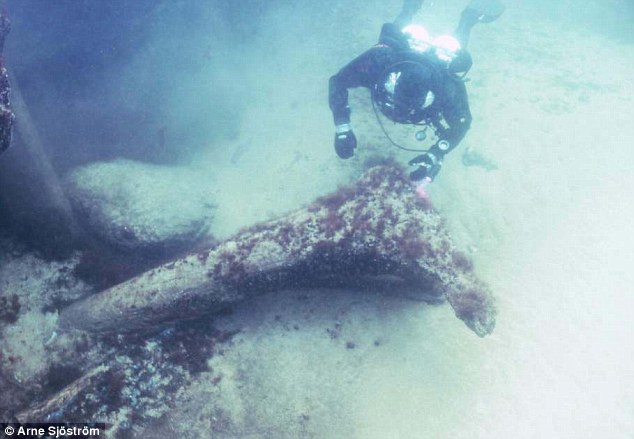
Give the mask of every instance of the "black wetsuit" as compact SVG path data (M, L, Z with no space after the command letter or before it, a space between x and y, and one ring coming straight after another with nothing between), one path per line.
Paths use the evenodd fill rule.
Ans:
M386 23L382 28L378 43L355 59L329 79L329 104L333 114L335 125L350 123L350 109L348 105L348 88L363 87L370 89L374 102L380 104L380 96L383 89L386 76L392 70L397 70L402 63L421 63L434 69L434 79L429 86L434 95L434 100L430 107L422 111L414 112L414 117L407 120L392 118L397 123L428 123L435 128L439 141L446 140L449 145L448 149L441 151L436 143L430 150L440 159L449 151L457 146L468 130L472 121L465 85L461 78L443 63L437 60L433 54L422 54L410 49L407 39L396 23ZM461 56L470 58L465 50Z

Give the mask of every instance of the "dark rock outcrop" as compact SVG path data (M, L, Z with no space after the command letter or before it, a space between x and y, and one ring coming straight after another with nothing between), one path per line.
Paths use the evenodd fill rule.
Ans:
M189 169L147 164L121 159L117 161L94 163L75 169L66 178L65 186L78 220L88 233L117 250L127 252L170 252L189 248L202 236L206 234L213 220L215 207L211 199L212 192L201 186L194 172Z

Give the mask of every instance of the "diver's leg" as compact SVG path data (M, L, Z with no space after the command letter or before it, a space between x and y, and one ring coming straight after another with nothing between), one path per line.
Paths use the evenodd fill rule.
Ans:
M454 33L454 34L461 44L462 48L467 47L471 30L476 24L481 22L486 23L494 21L504 12L505 8L503 4L498 0L471 0L467 7L463 10L459 24Z
M468 44L471 30L479 21L478 18L480 14L473 10L467 7L463 11L458 26L454 32L455 37L457 38L460 43L462 48L466 49Z
M424 0L404 0L403 6L400 13L394 21L394 24L400 29L409 24L410 24L414 16L422 6Z

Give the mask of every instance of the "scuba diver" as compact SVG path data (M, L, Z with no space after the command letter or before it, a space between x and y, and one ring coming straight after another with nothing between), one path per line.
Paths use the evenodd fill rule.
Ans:
M350 124L350 109L348 105L348 88L363 87L370 89L373 106L389 119L396 123L430 126L434 128L438 140L431 148L409 161L409 165L416 167L409 175L421 196L425 196L423 187L434 179L440 170L444 156L458 145L468 130L472 121L464 79L473 62L466 49L471 29L478 23L495 21L502 13L505 7L497 0L472 0L462 13L460 21L453 35L445 35L432 39L422 26L410 24L413 16L422 6L423 0L405 0L402 10L394 22L383 24L377 44L353 60L329 79L329 104L336 128L334 146L339 158L346 159L353 156L357 141Z

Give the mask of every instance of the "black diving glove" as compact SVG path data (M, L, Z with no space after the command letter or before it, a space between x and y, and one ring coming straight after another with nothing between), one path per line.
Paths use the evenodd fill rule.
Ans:
M418 156L409 161L409 165L419 167L410 173L410 178L414 181L420 181L426 178L433 180L440 170L442 165L442 160L434 154L430 152L426 152Z
M341 124L336 126L335 143L334 141L335 150L338 156L343 159L347 159L353 156L355 147L357 146L357 140L349 124Z

